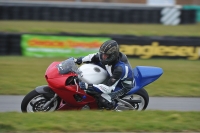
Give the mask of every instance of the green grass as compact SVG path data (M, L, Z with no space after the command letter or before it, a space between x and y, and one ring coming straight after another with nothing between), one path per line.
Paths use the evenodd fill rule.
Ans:
M146 110L141 112L131 111L122 112L92 111L72 111L48 113L25 114L14 112L4 113L0 113L0 132L19 133L33 132L42 133L46 132L51 133L78 132L200 132L200 116L199 112L158 111L150 111ZM39 33L58 33L62 32L90 34L123 34L143 36L195 36L200 37L200 24L190 25L171 26L140 24L119 24L97 23L82 23L60 22L30 21L0 21L0 32L12 32L16 33L20 32ZM200 97L200 61L181 60L155 59L142 60L142 59L129 58L133 68L137 65L157 66L163 68L164 74L155 82L145 87L150 96L179 96L190 97L188 96ZM49 64L54 61L61 61L66 59L64 58L39 58L15 56L0 56L0 94L24 95L38 86L46 83L44 76L45 71Z
M167 111L169 112L163 111L145 111L141 112L133 111L120 112L100 111L69 111L67 112L41 113L29 114L25 114L12 112L8 113L0 113L0 119L1 117L0 126L0 132L42 132L60 133L65 132L200 132L200 125L199 121L200 117L200 112L189 112Z
M130 35L147 36L200 36L200 23L196 24L189 25L167 26L166 26L159 24L127 24L105 23L89 23L67 22L60 22L40 21L0 21L0 31L3 32L19 32L40 33L57 33L64 32L73 33L94 34L126 34Z
M138 65L151 66L155 66L163 68L164 73L158 80L151 84L145 87L148 92L150 96L170 96L174 97L177 96L192 97L190 96L199 97L200 95L200 68L199 70L200 63L199 61L181 60L156 59L148 59L148 60L129 58L133 68ZM67 58L36 58L32 57L12 56L0 56L0 94L22 95L26 94L32 90L36 87L42 85L47 84L45 79L44 74L48 65L54 61L61 61Z

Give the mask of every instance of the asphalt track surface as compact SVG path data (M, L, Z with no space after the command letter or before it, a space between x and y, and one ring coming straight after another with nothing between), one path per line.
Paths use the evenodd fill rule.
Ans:
M189 97L191 98L181 97L150 97L149 104L147 108L147 110L155 110L170 111L174 110L175 111L200 111L200 98L195 98ZM7 95L0 95L0 112L21 112L20 105L21 107L21 102L24 97L25 96L19 95L21 96Z

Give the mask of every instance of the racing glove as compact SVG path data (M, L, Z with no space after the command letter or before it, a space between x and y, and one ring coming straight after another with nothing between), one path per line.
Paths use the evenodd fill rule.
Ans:
M79 85L82 90L92 89L93 88L93 84L88 84L84 82L79 82Z
M82 90L86 90L88 88L88 84L84 82L79 82L79 85Z
M82 58L84 57L79 57L81 58L74 59L75 63L79 65L82 64Z

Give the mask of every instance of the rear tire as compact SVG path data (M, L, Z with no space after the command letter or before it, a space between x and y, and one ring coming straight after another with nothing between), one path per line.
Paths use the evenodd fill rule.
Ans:
M60 104L61 99L58 96L46 109L42 109L43 105L48 101L50 100L42 94L39 94L39 93L35 91L37 90L33 90L27 94L22 101L21 106L21 110L23 113L32 112L49 112L57 110Z
M147 108L149 101L149 96L147 92L143 87L142 89L138 90L138 91L131 95L126 96L122 99L135 100L141 100L141 103L136 104L132 105L137 107L135 107L136 109L137 110L141 110L139 111L144 110Z

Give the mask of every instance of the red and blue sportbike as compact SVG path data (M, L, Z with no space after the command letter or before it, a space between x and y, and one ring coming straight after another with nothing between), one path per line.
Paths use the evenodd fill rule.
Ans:
M98 104L98 100L95 95L86 90L82 90L78 85L79 81L83 81L87 83L94 84L98 84L102 83L106 80L108 75L106 71L102 68L97 65L93 64L84 64L80 66L76 65L73 58L70 58L66 60L61 62L54 62L50 64L46 71L45 76L46 80L48 84L37 87L26 95L23 99L21 105L21 112L43 112L65 110L91 110L104 109ZM159 78L163 73L162 68L149 66L137 66L133 69L134 79L134 86L127 94L122 97L116 99L117 103L115 110L144 110L147 108L149 101L149 96L147 92L144 88L147 85L153 82Z

